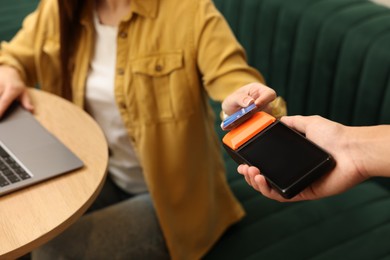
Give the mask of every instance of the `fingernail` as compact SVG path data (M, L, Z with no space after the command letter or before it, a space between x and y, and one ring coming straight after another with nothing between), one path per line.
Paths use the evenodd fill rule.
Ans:
M249 97L245 97L243 101L244 103L244 105L248 106L249 105L254 101L253 98Z

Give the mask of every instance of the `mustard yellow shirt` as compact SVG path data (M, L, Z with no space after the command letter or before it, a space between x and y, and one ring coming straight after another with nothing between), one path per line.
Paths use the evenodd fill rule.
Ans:
M208 96L220 101L237 88L249 83L264 81L259 73L247 65L244 51L233 35L226 22L210 0L132 0L129 14L120 22L117 43L115 90L116 103L144 170L145 177L172 259L200 259L216 242L227 228L244 217L244 211L228 187L220 147L213 125L215 117L208 103ZM39 83L42 89L56 94L60 93L59 26L57 0L42 0L37 10L26 18L21 29L10 43L3 43L0 54L0 63L10 65L18 69L26 83L31 86ZM92 19L92 6L90 2L82 12L80 39L75 56L71 58L73 65L72 85L74 95L73 100L80 108L84 106L85 83L94 47L94 29Z

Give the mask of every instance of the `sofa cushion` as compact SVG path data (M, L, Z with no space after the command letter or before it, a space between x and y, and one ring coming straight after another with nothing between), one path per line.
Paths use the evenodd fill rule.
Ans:
M248 214L243 220L228 230L222 238L204 259L327 259L379 259L386 256L390 258L390 250L388 240L390 236L390 197L388 191L371 182L364 183L345 193L340 195L316 201L308 201L296 203L280 203L264 198L259 193L254 193L242 182L238 180L231 183L233 190L242 203Z

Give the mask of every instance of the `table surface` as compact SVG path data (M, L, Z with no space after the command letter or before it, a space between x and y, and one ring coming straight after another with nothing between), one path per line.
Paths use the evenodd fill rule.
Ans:
M12 193L0 197L0 259L15 259L29 252L45 243L63 231L73 223L82 215L95 199L103 184L106 174L108 155L107 143L101 130L94 120L84 111L71 103L57 96L31 88L30 92L34 105L34 115L43 125L77 155L86 164L83 168Z

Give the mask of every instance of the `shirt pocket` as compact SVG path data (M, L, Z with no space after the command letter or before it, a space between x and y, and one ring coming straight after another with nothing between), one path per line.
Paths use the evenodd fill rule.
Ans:
M190 85L187 79L184 64L183 52L179 50L154 54L146 57L142 57L134 60L132 67L136 99L138 104L138 110L142 119L148 122L160 122L177 120L193 112L190 90Z

